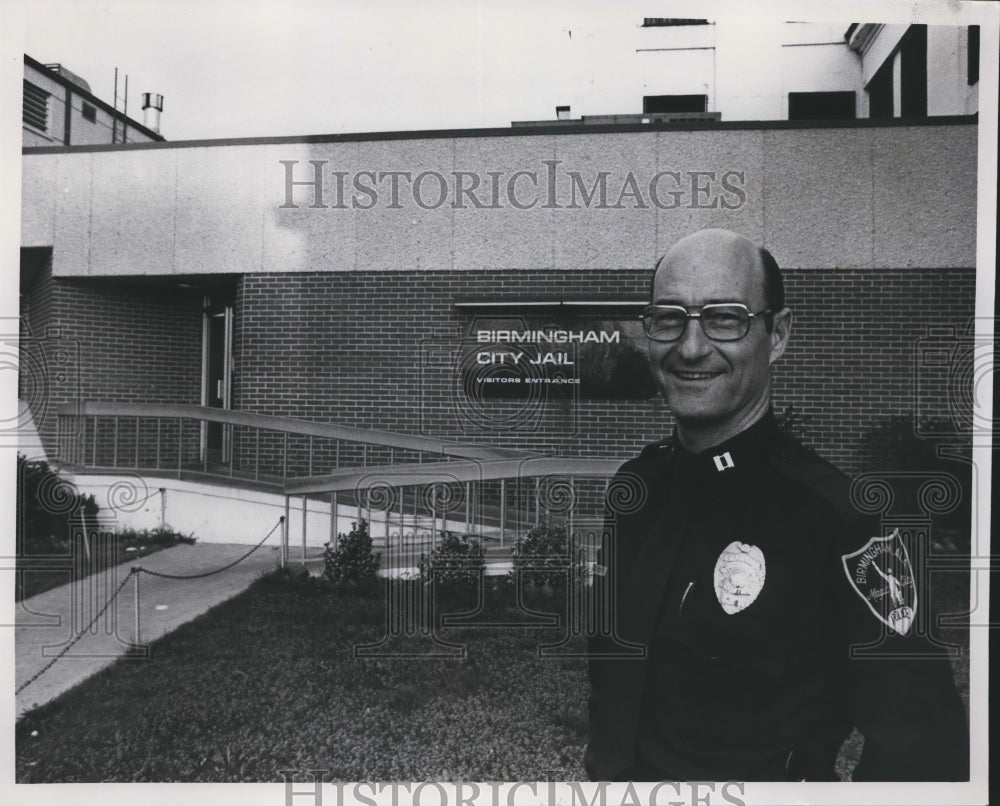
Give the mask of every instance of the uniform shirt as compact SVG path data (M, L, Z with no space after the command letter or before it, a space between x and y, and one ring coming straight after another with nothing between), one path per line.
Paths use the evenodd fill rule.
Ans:
M836 780L833 769L840 743L855 725L865 734L865 747L854 780L955 780L967 777L968 728L945 653L917 635L913 625L920 599L907 550L898 536L881 535L851 507L846 476L779 431L770 413L752 427L714 449L691 455L675 441L651 446L621 469L615 481L635 487L639 504L610 518L595 592L609 630L591 640L591 738L586 760L591 777L694 780ZM865 645L869 657L850 657Z

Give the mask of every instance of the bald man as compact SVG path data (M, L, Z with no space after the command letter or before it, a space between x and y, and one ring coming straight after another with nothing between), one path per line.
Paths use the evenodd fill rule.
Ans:
M853 780L960 780L967 777L968 729L946 654L913 631L919 597L907 548L899 535L881 533L851 506L848 478L778 429L771 408L771 365L783 355L791 335L792 313L785 305L782 273L770 253L733 232L712 229L694 233L675 244L658 262L653 278L651 303L642 314L653 374L676 420L675 434L622 465L617 481L638 487L642 506L610 514L594 584L598 602L606 602L612 632L590 639L590 741L584 761L591 778L601 780L837 780L833 767L843 740L856 726L866 740Z

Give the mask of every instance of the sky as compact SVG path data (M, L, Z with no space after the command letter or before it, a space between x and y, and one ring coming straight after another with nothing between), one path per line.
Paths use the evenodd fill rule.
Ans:
M616 108L585 109L579 103L606 88L640 40L643 17L740 17L750 25L769 15L777 21L825 16L843 23L867 14L857 9L908 9L907 3L858 0L850 3L723 0L481 0L96 0L6 0L0 4L0 21L9 2L23 4L23 51L44 63L58 62L86 80L97 97L112 103L116 66L121 94L127 73L130 117L141 121L141 92L156 92L166 97L160 130L168 140L508 126L514 120L552 120L557 105L572 105L574 114L642 112L629 98Z
M152 0L70 3L40 1L25 10L24 52L45 63L59 62L88 81L98 98L113 100L115 66L119 71L119 92L128 73L130 117L141 120L141 92L156 92L166 96L161 131L170 140L228 137L295 135L409 129L508 126L513 119L551 119L560 105L612 68L622 45L659 3L543 0L400 2L346 0L277 2L218 0L167 2Z

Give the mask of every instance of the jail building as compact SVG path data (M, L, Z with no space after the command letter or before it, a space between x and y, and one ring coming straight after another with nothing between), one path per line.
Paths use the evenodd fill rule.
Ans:
M811 115L749 120L718 118L555 119L494 129L416 131L211 141L137 141L25 147L23 160L20 392L50 460L64 466L84 488L132 481L136 495L121 515L151 526L159 518L205 539L237 539L267 509L288 512L291 534L314 547L362 516L380 531L484 530L503 544L549 517L593 522L613 468L673 428L670 414L652 382L640 320L654 262L676 240L705 226L734 229L768 248L782 267L795 320L790 348L774 369L775 410L784 425L848 473L863 470L865 440L894 415L962 445L969 439L976 289L977 119L965 106L935 115L931 78L924 107L909 107L906 79L917 50L931 65L940 33L858 26L842 34L842 57L855 59L856 113L819 121ZM971 42L963 28L947 30L948 42Z

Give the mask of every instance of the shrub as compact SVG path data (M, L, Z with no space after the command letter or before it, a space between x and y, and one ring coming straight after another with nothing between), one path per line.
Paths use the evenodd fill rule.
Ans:
M518 540L512 552L513 568L511 572L512 577L519 575L526 582L536 587L549 586L557 588L566 583L568 570L571 564L566 527L544 522L530 530L524 538Z
M324 553L324 575L336 586L363 583L370 583L376 580L381 562L381 553L373 551L373 544L369 533L367 521L363 520L352 524L352 530L347 534L338 534L336 546L326 542Z
M185 535L165 526L152 529L137 530L130 527L123 528L118 531L118 541L121 546L146 546L169 547L180 544L195 544L196 538L191 534Z
M805 435L806 427L806 418L796 409L794 404L788 404L781 412L774 415L779 429L786 434L799 440L803 440Z
M16 503L16 532L20 541L18 548L23 555L56 554L68 553L71 542L71 522L73 518L83 518L85 523L95 523L99 510L93 495L80 495L71 483L64 479L44 461L28 460L19 453L17 459L18 483L19 487Z
M928 418L920 422L919 434L913 415L894 415L876 422L865 431L861 443L861 465L864 472L883 472L892 488L896 502L894 510L920 512L919 489L929 480L925 477L906 477L905 473L913 473L950 476L958 486L961 498L952 511L934 515L937 525L962 531L967 542L972 480L970 447L968 437L949 435L945 433L948 423L940 419ZM939 456L938 447L960 445L963 459Z
M419 568L421 580L426 583L433 582L439 590L458 592L476 590L485 571L485 556L483 547L478 538L470 535L461 535L451 532L442 532L438 543L428 558L422 555Z

